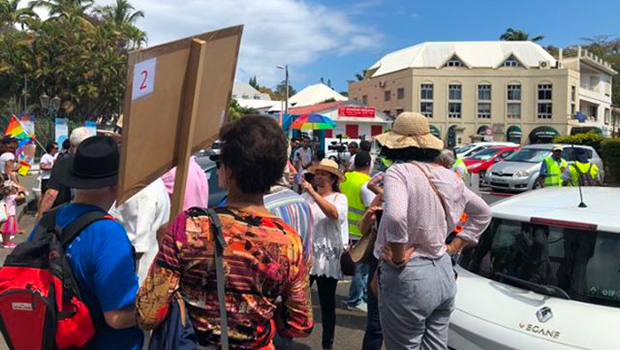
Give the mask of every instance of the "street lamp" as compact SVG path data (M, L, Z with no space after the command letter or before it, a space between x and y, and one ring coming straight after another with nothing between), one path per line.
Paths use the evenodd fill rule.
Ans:
M288 110L289 88L289 78L288 65L281 66L283 65L278 65L277 68L280 69L285 70L285 83L286 87L285 98L285 114L288 114Z
M61 99L60 97L56 96L50 99L50 97L46 94L44 94L40 96L41 107L42 107L45 111L48 116L55 116L59 109L60 109Z

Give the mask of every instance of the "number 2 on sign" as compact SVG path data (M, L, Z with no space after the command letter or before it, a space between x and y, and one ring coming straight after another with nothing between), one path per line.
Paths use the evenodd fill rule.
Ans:
M137 63L134 67L133 77L132 92L132 100L136 100L144 97L150 95L154 90L157 58L153 58L148 60Z
M143 70L142 69L141 74L143 78L142 82L139 88L141 89L139 90L143 90L147 88L146 82L148 77L148 72L147 70Z

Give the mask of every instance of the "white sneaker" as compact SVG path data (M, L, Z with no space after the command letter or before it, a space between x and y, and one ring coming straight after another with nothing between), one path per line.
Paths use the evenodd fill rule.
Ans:
M346 307L347 310L352 311L367 312L367 304L363 302L355 306L351 306L347 304Z

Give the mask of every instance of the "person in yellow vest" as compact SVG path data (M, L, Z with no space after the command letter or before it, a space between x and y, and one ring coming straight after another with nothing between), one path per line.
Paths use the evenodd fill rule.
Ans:
M361 233L358 227L358 224L375 196L367 187L367 183L371 180L370 174L371 158L369 152L361 151L356 154L354 166L354 171L346 172L345 179L340 185L341 193L347 197L349 210L348 211L349 235L353 245L361 239ZM368 265L364 263L358 263L355 276L353 277L348 299L344 301L348 309L356 309L362 311L368 310L366 304L368 293L367 289Z
M552 154L544 159L542 163L540 172L541 186L546 187L561 186L563 185L562 174L568 167L568 164L566 160L562 158L563 147L559 145L554 145L552 148Z
M581 148L574 148L575 156L575 162L569 165L568 169L564 172L565 185L570 186L598 186L602 185L599 169L597 165L589 162L586 151Z

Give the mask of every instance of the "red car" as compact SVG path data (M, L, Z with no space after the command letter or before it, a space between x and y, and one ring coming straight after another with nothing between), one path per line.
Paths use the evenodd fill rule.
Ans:
M481 175L481 178L485 174L487 169L492 165L503 160L510 155L521 148L517 147L505 147L499 146L485 149L469 157L464 158L463 160L469 172L473 173L477 173Z

